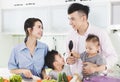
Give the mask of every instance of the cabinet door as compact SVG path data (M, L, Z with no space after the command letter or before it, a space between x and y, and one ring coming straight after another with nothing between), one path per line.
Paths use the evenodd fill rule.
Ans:
M67 12L67 7L69 6L65 5L60 6L62 5L58 6L55 6L51 7L51 12L52 18L51 16L52 24L51 22L53 31L51 32L60 33L65 33L69 31L69 30L73 28L69 25L69 22Z
M49 14L49 10L48 7L45 7L41 8L26 8L22 9L24 8L20 9L13 9L3 10L2 13L2 25L3 23L2 27L3 25L2 32L12 33L15 34L24 33L24 23L27 18L32 18L30 17L37 18L38 18L42 20L44 27L45 32L48 32L50 29L50 20L49 16L50 18Z
M69 4L64 4L66 5L53 5L45 7L41 7L27 8L8 9L6 9L2 10L2 32L14 33L15 34L24 33L24 29L23 28L25 20L30 17L35 17L39 18L43 21L44 27L44 32L49 33L57 33L59 34L66 33L73 28L69 25L68 14L67 16L67 11ZM89 6L90 6L89 22L96 25L97 26L103 27L107 27L109 24L109 3L107 2L94 2L96 3L91 2L89 3L85 3Z
M112 16L111 20L111 24L118 24L116 25L120 24L120 15L119 17L120 13L120 2L115 2L111 3L111 9L112 7L111 12L111 16Z
M90 23L91 23L97 26L105 28L109 26L110 22L110 3L106 1L107 2L100 1L102 2L92 2L87 5L91 8L90 9L89 19Z

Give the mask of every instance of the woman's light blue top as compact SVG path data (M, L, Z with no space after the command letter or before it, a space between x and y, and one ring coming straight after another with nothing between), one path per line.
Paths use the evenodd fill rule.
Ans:
M37 44L34 51L33 56L31 56L30 52L26 45L25 44L25 43L20 44L15 47L12 51L8 64L8 68L11 70L12 69L29 69L32 73L33 75L40 76L42 68L44 67L44 62L45 64L44 58L46 55L48 51L48 46L45 44L41 42L37 41Z

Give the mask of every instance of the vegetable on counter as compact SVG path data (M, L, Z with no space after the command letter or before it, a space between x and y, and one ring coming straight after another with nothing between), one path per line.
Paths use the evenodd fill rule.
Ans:
M69 82L70 81L72 77L68 79L68 75L67 77L66 73L59 73L57 82ZM69 75L69 77L70 77L70 76Z
M3 77L0 77L0 82L4 82L4 81Z
M67 79L66 73L63 73L63 77L62 75L64 82L68 82L68 77Z
M0 82L8 82L10 81L0 76Z
M12 75L9 79L10 82L22 82L22 77L19 75Z
M49 80L45 79L41 81L44 82L57 82L57 81L53 79Z
M62 75L63 74L59 73L57 82L62 82Z

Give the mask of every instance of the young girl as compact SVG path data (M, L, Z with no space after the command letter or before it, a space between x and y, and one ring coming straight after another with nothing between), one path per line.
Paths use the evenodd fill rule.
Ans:
M83 63L83 76L84 78L89 77L95 76L99 75L99 72L104 71L106 68L106 63L102 56L101 56L99 52L100 48L100 43L99 39L96 35L90 34L89 34L86 40L86 51L80 54L80 55L76 53L76 55L74 52L73 56L74 54L74 57L78 58L82 58L81 59ZM87 68L91 68L92 69L92 73L90 73L87 71L86 73L85 69Z

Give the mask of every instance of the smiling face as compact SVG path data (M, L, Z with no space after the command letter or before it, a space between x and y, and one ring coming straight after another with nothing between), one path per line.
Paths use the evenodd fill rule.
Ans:
M29 35L37 39L42 37L43 31L43 26L41 22L40 21L36 21L34 24L33 28L31 29L32 28L28 28L29 32Z
M88 22L87 21L86 16L85 14L81 12L76 11L68 15L69 23L73 28L74 30L83 29L83 27L82 27L84 23Z
M55 55L55 62L58 64L56 65L63 66L65 64L64 59L60 54L56 54L58 55Z

